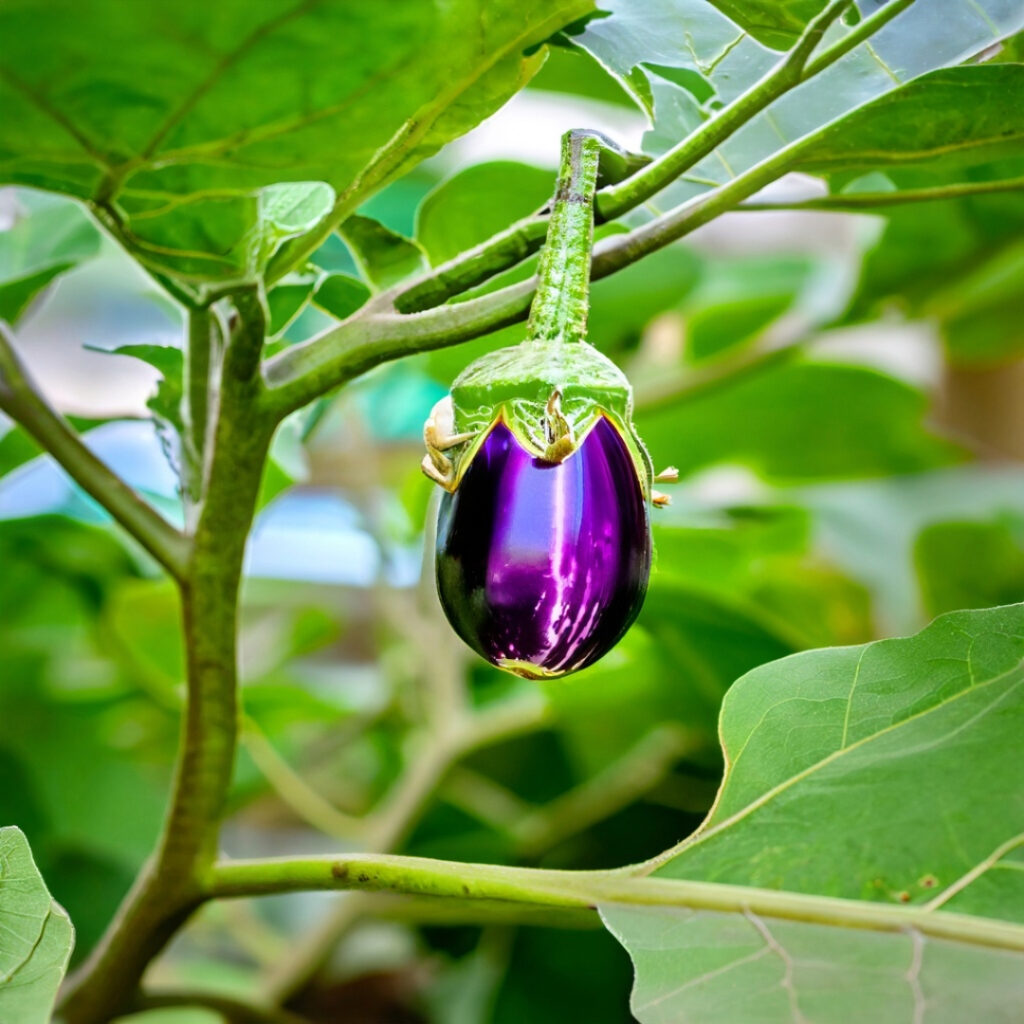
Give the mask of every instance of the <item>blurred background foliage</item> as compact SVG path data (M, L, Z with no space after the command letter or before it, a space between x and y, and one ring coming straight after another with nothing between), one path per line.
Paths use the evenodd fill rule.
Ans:
M276 439L248 557L242 636L244 735L227 844L233 854L313 853L366 844L352 818L388 803L400 779L421 772L425 781L380 843L426 856L581 868L615 866L656 854L696 827L711 804L721 770L715 720L724 690L746 670L794 651L913 631L938 612L1024 600L1024 327L1024 196L1005 194L894 208L883 217L783 210L734 214L594 287L590 339L627 368L637 385L638 423L657 464L678 464L684 479L656 526L657 566L640 623L603 663L565 680L543 685L501 676L457 647L433 609L431 571L420 572L435 489L419 475L421 422L457 372L478 353L517 340L521 327L379 369L344 392L290 418ZM150 848L164 808L183 692L177 598L157 571L15 426L4 422L0 439L0 651L0 821L22 825L50 887L77 925L76 962L90 950ZM0 191L0 316L17 323L26 362L96 451L172 516L180 515L171 467L181 325L176 309L73 202L19 188ZM374 196L312 259L317 271L285 278L270 295L278 347L304 339L410 269L440 262L536 209L550 196L559 132L585 123L637 147L646 126L630 95L585 52L557 46L530 86L489 121ZM524 926L467 927L349 900L327 968L293 1000L311 1020L424 1022L621 1021L632 974L625 954L603 930L552 932ZM261 969L279 973L338 906L336 897L310 895L208 907L177 941L161 976L225 992L250 992ZM425 707L456 680L479 705L529 707L522 730L447 757L422 735ZM166 1009L144 1020L202 1024L209 1011ZM807 187L792 177L772 189L777 203ZM936 184L943 172L906 171L907 184ZM529 262L484 287L528 275ZM684 72L666 67L666 90Z

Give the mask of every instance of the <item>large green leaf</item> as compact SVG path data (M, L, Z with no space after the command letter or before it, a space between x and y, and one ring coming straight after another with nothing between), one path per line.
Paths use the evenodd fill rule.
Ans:
M0 944L0 1019L19 1024L47 1024L73 945L73 928L65 911L52 899L35 865L25 836L17 827L0 827L0 921L2 925Z
M537 44L593 9L593 0L461 1L442 5L343 0L265 0L259 4L184 2L173 7L100 0L85 5L71 1L12 0L0 9L0 36L5 40L0 85L0 181L27 184L97 201L123 223L123 233L135 253L157 268L194 279L229 279L255 272L278 243L322 217L332 188L337 197L331 219L339 221L379 187L494 111L528 80L545 57Z
M677 908L612 908L603 911L609 928L631 952L638 973L630 1005L640 1024L736 1024L851 1024L862 1021L885 1024L959 1024L976 1018L992 1024L1016 1024L1024 995L1024 957L1015 952L979 948L969 943L924 938L917 931L862 932L758 915L690 911Z
M1024 729L1024 605L945 615L915 637L799 654L754 670L734 685L723 703L720 731L728 768L714 808L699 830L664 859L657 873L665 877L722 882L902 906L908 904L1024 923L1024 762L1009 756ZM633 955L639 974L633 1009L643 1023L680 1020L845 1021L869 1005L871 1019L885 1022L959 1020L955 1008L973 1004L987 1012L984 1019L1012 1021L1024 992L1022 957L926 938L913 929L888 936L741 915L607 908L605 918ZM757 1017L746 1018L734 998L759 1007ZM728 971L730 998L720 986Z

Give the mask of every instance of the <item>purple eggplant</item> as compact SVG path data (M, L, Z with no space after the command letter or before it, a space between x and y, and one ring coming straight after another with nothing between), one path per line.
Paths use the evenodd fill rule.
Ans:
M526 677L560 676L597 662L621 637L638 614L645 595L651 562L651 539L647 503L633 456L618 428L602 414L569 457L557 463L544 461L523 447L505 423L498 420L473 456L455 490L443 496L438 527L436 562L439 595L448 619L464 641L493 664Z

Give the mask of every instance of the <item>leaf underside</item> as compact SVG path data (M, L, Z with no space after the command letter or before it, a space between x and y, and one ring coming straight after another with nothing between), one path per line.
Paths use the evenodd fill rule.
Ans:
M720 730L727 769L714 809L697 833L666 856L657 873L664 877L725 883L953 912L1024 924L1024 763L1011 755L1024 731L1024 605L943 615L919 635L853 647L810 651L759 667L735 683L723 702ZM924 937L914 930L886 934L737 914L608 907L604 919L632 954L638 971L633 1010L644 1024L672 1021L844 1021L855 1011L887 1024L964 1020L967 1006L985 1008L987 1020L1015 1020L1024 994L1024 955L967 944ZM747 1011L735 1000L753 1000Z

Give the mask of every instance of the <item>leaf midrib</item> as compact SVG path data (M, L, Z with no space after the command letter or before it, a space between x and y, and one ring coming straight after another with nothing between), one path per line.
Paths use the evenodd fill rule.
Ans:
M894 723L847 746L839 748L776 785L729 817L705 830L705 826L714 812L714 806L706 820L694 834L646 864L644 874L650 874L670 864L678 857L731 827L769 803L776 797L847 754L890 734L896 730L922 719L931 713L948 708L961 698L996 685L1024 669L1024 658L1012 667L988 680L967 686L951 697ZM729 775L722 782L721 795L729 781ZM1019 681L1024 682L1024 674Z

